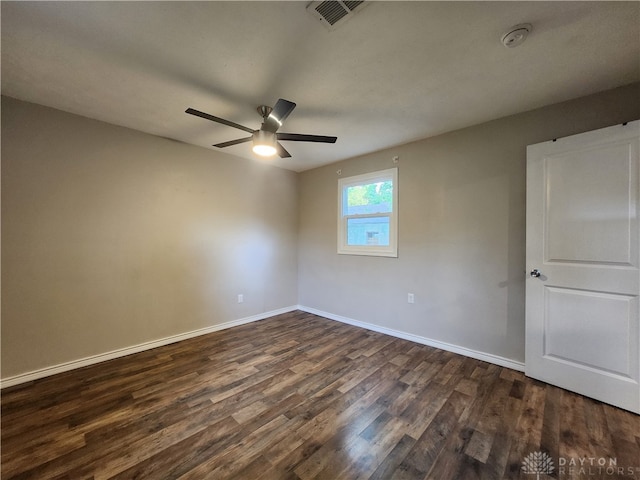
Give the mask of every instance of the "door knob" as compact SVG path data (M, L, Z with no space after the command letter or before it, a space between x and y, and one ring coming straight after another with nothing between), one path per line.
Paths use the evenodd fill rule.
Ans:
M537 269L532 269L530 273L531 278L532 277L536 277L536 278L541 276L541 272Z

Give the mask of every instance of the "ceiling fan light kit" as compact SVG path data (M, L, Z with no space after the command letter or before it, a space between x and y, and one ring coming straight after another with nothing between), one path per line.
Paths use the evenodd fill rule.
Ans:
M273 108L262 105L257 108L258 112L264 119L260 129L256 130L188 107L186 113L251 133L251 136L216 144L212 146L223 148L251 141L253 142L252 151L261 156L272 156L277 153L281 159L291 157L290 153L285 149L279 141L290 141L324 143L336 143L337 137L333 136L327 136L287 133L277 133L278 129L283 125L284 121L291 113L297 104L284 99L279 99Z
M259 130L253 134L253 144L252 151L258 155L268 157L275 155L277 151L277 141L274 133L262 130Z

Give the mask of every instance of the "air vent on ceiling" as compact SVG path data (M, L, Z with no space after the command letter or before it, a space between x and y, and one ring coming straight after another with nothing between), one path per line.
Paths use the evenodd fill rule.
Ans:
M357 7L359 11L370 2L350 0L343 1L341 0L326 1L319 0L311 2L307 7L307 10L326 27L330 30L334 30L338 26L342 24L355 14L354 11Z

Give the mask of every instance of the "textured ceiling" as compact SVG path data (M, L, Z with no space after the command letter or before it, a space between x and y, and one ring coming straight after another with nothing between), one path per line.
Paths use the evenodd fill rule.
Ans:
M271 161L282 167L299 171L523 111L605 90L640 80L640 2L373 2L336 30L328 31L306 11L304 2L2 2L2 94L211 149L212 144L246 136L244 132L183 113L188 106L258 129L261 119L254 108L284 98L299 104L282 129L288 132L339 136L335 145L285 142L294 158ZM500 36L511 26L525 22L533 24L532 34L522 46L509 50L500 43ZM223 149L226 153L252 158L249 143Z

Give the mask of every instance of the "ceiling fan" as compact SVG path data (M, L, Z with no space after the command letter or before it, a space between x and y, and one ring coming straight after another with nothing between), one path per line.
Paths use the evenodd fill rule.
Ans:
M297 105L285 99L279 99L273 107L262 105L257 108L258 112L264 119L260 129L256 130L191 108L186 109L186 113L193 115L248 132L251 136L216 144L212 146L223 148L247 142L253 141L253 152L262 156L271 156L277 153L282 158L291 157L290 153L281 145L279 141L296 141L303 142L336 143L337 137L333 136L326 136L277 132L284 122Z

